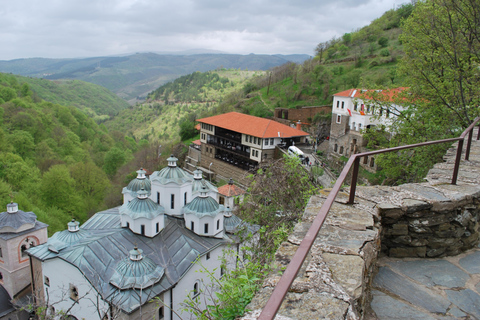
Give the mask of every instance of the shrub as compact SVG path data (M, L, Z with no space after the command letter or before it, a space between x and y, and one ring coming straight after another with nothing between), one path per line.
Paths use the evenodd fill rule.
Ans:
M378 41L378 44L383 48L387 47L388 43L388 41L389 41L387 37L382 36Z
M386 57L390 56L390 51L386 48L385 48L381 50L380 53L381 56Z

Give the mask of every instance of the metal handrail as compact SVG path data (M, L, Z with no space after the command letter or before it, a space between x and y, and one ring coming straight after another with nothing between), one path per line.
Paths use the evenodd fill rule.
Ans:
M260 320L270 320L274 318L280 307L288 291L303 263L315 240L338 193L353 164L354 167L350 191L349 204L353 204L355 196L356 184L358 175L359 161L361 157L377 154L430 145L458 141L457 151L452 180L451 184L456 184L463 146L464 138L468 133L467 145L465 155L465 161L469 158L473 129L480 120L480 116L457 138L445 139L403 146L373 151L351 155L336 182L318 213L312 224L287 267L258 318ZM476 139L480 140L480 128Z

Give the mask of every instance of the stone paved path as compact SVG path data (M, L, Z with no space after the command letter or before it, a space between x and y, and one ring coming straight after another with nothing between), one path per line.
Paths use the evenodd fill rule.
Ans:
M372 291L373 297L371 306L378 319L480 319L480 248L476 248L457 256L434 259L397 259L385 257L379 259L377 263L379 271L374 280Z

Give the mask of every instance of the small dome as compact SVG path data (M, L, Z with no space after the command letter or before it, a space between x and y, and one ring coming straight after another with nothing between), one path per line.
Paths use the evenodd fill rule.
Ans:
M134 249L129 252L129 257L127 257L118 263L112 276L110 279L110 283L122 290L131 288L140 289L144 289L151 286L160 281L164 273L164 269L156 264L153 260L147 257L143 257L143 251L135 247Z
M208 188L204 187L200 195L194 199L184 207L184 214L193 214L200 218L204 216L215 216L224 210L224 205L219 205L217 201L210 197L206 195L207 189Z
M205 187L207 188L207 192L213 191L214 192L218 192L218 190L214 185L207 181L202 179L203 180L199 180L195 179L193 182L192 187L192 194L196 194L197 193L202 192L202 188Z
M7 205L7 211L0 214L0 233L16 233L24 231L35 227L37 219L36 215L32 212L25 212L18 209L18 204L13 202Z
M179 160L172 155L172 156L167 159L168 163L168 166L157 172L155 172L149 177L153 181L158 181L162 184L166 184L172 182L181 185L187 182L191 182L193 179L191 175L177 166L176 162Z
M154 201L147 197L147 193L144 189L137 192L137 198L121 206L119 210L120 214L125 214L129 216L133 219L142 218L152 219L160 215L165 213L165 209Z
M142 189L143 189L149 192L151 191L151 182L145 175L146 171L142 169L138 170L137 173L137 177L130 182L127 187L127 191L128 190L132 192L137 192Z

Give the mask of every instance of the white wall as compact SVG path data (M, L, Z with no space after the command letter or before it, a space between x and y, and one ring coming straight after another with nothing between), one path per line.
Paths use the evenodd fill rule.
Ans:
M108 305L100 299L99 306L95 305L93 301L97 301L97 292L84 277L77 268L66 262L60 259L56 259L46 260L42 264L43 275L49 278L50 286L44 285L46 301L51 306L54 302L55 311L58 312L62 310L66 311L71 307L69 314L73 315L79 319L100 320L98 313L99 309L102 316L108 309ZM70 284L74 285L78 288L79 297L78 304L70 298Z

